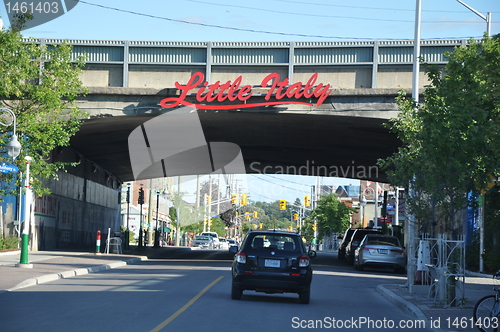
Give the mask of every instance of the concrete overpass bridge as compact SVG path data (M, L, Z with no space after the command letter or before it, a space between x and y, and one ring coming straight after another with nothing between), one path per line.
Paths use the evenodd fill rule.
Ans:
M376 168L376 161L391 154L399 145L397 138L382 124L397 114L395 98L399 89L411 91L413 51L412 41L270 42L193 42L38 39L39 44L71 43L75 56L85 54L88 62L80 78L90 93L78 100L78 106L91 115L71 142L71 148L54 151L54 158L65 161L81 161L79 165L46 184L53 193L37 199L35 206L35 227L32 231L33 250L70 247L90 247L94 245L96 230L119 230L120 220L121 183L135 179L194 174L207 164L209 171L219 167L218 162L238 154L245 173L275 173L332 176L386 181L386 175ZM420 52L427 63L442 65L446 63L444 53L467 42L463 40L423 40ZM17 202L2 202L8 234L15 234ZM190 122L176 116L185 105L191 105L195 111L188 114ZM177 153L167 156L156 153L166 147ZM132 161L129 146L131 135L134 151ZM426 83L426 78L420 72L421 89ZM183 146L197 136L195 144ZM226 143L223 150L218 142Z
M78 101L78 106L90 113L91 119L85 122L80 131L72 141L73 148L121 182L134 179L128 148L128 137L133 130L154 117L171 112L174 108L161 107L162 100L180 98L187 103L209 105L213 108L196 110L207 142L231 142L240 147L247 173L293 173L370 179L383 182L387 180L384 172L375 169L377 159L385 157L394 152L400 142L382 124L397 114L395 98L399 89L411 90L413 41L293 42L179 42L72 40L75 55L86 54L88 62L81 78L90 93ZM316 75L313 85L328 85L331 90L321 103L316 103L318 98L302 96L288 99L291 103L272 105L266 103L281 101L277 88L272 89L271 82L265 88L262 81L271 73L276 73L281 81L287 80L283 87L301 83L302 88ZM243 102L261 106L247 108L240 99L239 107L227 108L228 100L196 101L201 86L206 94L212 84L230 82L234 85L239 76L239 88L249 86L253 95ZM463 40L423 40L421 47L422 56L426 62L438 65L446 63L444 53L467 42ZM185 92L175 84L188 85L196 73L201 73L197 86ZM167 176L182 175L189 170L165 171ZM166 133L164 144L174 143L176 138ZM49 44L63 42L60 40L43 39L37 42ZM420 73L421 89L427 82L424 74ZM212 91L214 95L224 87Z

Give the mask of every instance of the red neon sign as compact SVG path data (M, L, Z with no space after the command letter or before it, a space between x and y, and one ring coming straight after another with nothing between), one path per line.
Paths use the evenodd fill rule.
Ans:
M324 85L321 83L315 86L318 74L314 73L304 86L300 81L290 85L287 77L282 82L278 73L271 73L264 78L261 83L261 88L270 88L264 98L268 102L254 103L245 103L225 105L205 105L194 103L190 103L185 100L189 92L194 89L200 87L196 93L195 97L197 102L223 102L227 100L233 102L244 102L252 97L252 86L248 85L241 86L242 76L238 76L233 82L229 81L222 84L218 81L212 84L204 80L204 74L200 72L196 72L189 80L187 84L183 85L178 82L175 83L175 87L181 91L180 96L166 98L161 101L160 105L165 108L172 108L181 104L199 109L214 110L225 109L248 108L262 106L290 104L299 104L311 106L314 104L292 100L290 99L309 98L317 98L316 106L320 106L329 95L331 91L330 84ZM279 101L268 101L273 97Z

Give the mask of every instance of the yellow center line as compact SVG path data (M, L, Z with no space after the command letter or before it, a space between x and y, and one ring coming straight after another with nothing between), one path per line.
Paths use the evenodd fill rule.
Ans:
M221 276L215 280L207 286L181 308L167 319L159 325L149 332L158 332L182 313L188 308L196 301L206 292L214 285L224 277L222 276Z

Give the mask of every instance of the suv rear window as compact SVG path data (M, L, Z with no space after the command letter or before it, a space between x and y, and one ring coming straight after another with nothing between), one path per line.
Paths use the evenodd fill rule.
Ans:
M278 251L288 251L295 252L300 251L300 243L296 242L298 241L296 236L292 237L293 236L277 235L258 235L254 236L251 242L251 247L254 249L268 249Z

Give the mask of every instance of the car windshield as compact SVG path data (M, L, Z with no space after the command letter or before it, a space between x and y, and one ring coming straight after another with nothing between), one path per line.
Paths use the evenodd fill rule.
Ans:
M210 237L206 236L196 236L195 240L210 240Z
M256 235L252 240L251 247L255 249L266 249L286 251L299 251L298 245L293 237L289 236L279 235Z

